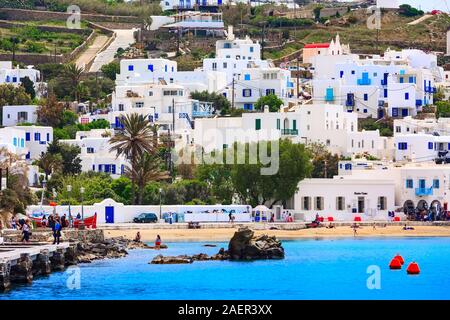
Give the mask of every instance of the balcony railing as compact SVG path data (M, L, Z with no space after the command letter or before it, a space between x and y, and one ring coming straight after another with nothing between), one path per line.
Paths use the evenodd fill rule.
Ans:
M296 129L282 129L281 131L282 135L298 135L298 130Z
M415 191L416 196L429 196L433 195L433 188L431 187L429 188L416 188Z

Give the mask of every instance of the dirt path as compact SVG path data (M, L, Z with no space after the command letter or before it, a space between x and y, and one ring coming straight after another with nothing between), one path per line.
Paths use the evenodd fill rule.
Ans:
M94 59L97 54L101 49L107 42L109 38L105 35L99 34L101 35L97 35L93 42L79 57L76 61L76 65L84 69L87 64L93 59Z
M407 24L410 25L415 25L420 23L434 16L432 15L425 15Z

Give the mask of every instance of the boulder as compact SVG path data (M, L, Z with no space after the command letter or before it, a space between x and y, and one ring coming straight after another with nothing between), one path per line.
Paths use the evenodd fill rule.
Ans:
M231 260L246 260L269 259L284 259L284 249L281 244L282 243L273 236L271 238L267 235L255 236L253 231L246 227L241 227L235 233L229 243L228 254Z
M165 257L161 255L157 255L157 256L153 258L153 260L148 263L155 264L189 264L193 262L193 258L186 255L172 256L167 256Z

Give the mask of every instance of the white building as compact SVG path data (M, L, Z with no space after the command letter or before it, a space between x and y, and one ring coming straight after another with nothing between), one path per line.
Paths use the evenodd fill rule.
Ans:
M37 115L36 112L39 106L33 105L17 105L13 106L4 106L3 111L2 118L3 126L14 126L18 124L25 123L36 123L37 119Z
M313 93L313 101L324 101L330 103L336 103L346 106L349 112L357 112L360 117L371 116L377 118L387 115L396 118L416 115L424 106L433 104L433 95L436 91L435 81L440 81L444 78L443 69L437 66L437 59L435 55L427 54L419 50L404 50L400 52L387 50L383 57L379 56L360 58L355 55L343 55L331 61L328 56L314 56L313 61L314 68Z
M28 152L28 149L25 143L25 132L14 127L7 127L5 128L0 128L0 149L5 148L9 152L16 154L21 157L25 156Z
M185 11L179 11L179 12L170 16L151 16L152 22L150 26L150 30L166 29L172 32L178 32L181 34L191 32L195 35L200 34L207 36L223 36L224 32L224 23L222 17L222 12Z
M80 155L81 161L82 171L87 172L91 171L96 172L102 172L110 174L113 178L117 178L124 174L127 165L127 161L124 156L117 157L115 152L110 151L111 146L109 142L110 138L114 135L114 130L108 129L96 129L89 131L78 131L75 139L65 140L60 140L60 143L63 143L80 147L81 151Z
M416 210L425 215L434 216L448 210L450 183L448 179L450 175L450 165L438 165L428 162L426 163L401 165L381 164L362 166L357 170L350 170L350 174L336 176L332 179L305 179L299 183L299 190L295 196L295 211L303 216L307 220L313 220L316 214L326 217L331 215L336 220L352 220L356 215L361 216L363 221L378 220L388 220L387 211L397 211L397 215L403 219L406 217L401 213L412 213Z
M11 61L0 61L0 84L8 84L21 85L21 78L28 77L32 82L36 84L40 79L40 72L32 67L34 66L28 66L25 70L18 67L14 68Z
M287 137L297 143L320 143L327 147L330 152L346 156L350 156L356 153L369 154L376 157L389 159L393 156L390 151L388 139L380 136L378 131L364 131L358 132L357 117L355 113L349 113L340 105L320 104L316 105L304 105L291 112L271 112L245 113L240 117L218 117L210 119L200 119L196 120L194 132L194 144L202 147L206 153L215 150L220 150L229 146L236 142L242 143L266 140L276 140L282 137Z
M37 126L34 125L30 126L18 126L10 127L16 129L24 133L25 139L25 146L28 152L25 157L28 160L37 160L41 155L47 151L48 144L53 143L53 128L51 127Z
M337 33L336 39L332 39L330 43L316 43L306 44L303 49L303 63L313 63L315 57L320 56L325 56L333 60L338 56L350 54L350 49L349 45L342 45L340 41L340 37Z
M218 7L224 4L228 3L228 1L226 0L171 0L163 0L159 3L163 11L172 10L177 10L182 9L186 10L193 9L196 7Z
M245 39L234 38L233 29L230 25L229 27L227 39L223 40L218 40L216 43L216 51L215 58L207 58L203 60L203 71L220 71L226 73L226 78L227 84L231 84L233 80L242 74L242 70L256 66L263 68L269 67L269 61L261 59L261 47L259 43L252 40L247 36Z

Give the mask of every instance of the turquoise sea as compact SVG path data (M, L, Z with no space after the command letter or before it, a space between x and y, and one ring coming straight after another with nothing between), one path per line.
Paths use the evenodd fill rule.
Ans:
M0 299L147 299L155 300L166 299L306 299L450 299L450 238L347 238L343 239L308 239L283 242L286 253L286 259L275 261L236 262L211 261L198 262L188 265L152 265L147 263L158 253L169 255L203 253L214 254L227 243L215 243L219 246L215 248L204 247L202 242L179 242L169 243L169 249L158 252L151 250L134 250L124 259L106 260L80 265L80 289L69 289L66 284L71 275L67 272L57 272L48 276L36 278L31 285L21 285L6 293L0 294ZM407 263L414 261L418 262L421 269L421 275L411 276L406 274L406 266L400 271L390 271L388 265L391 259L396 253L400 253ZM370 275L366 270L371 266L380 266L380 289L368 289L367 280Z

